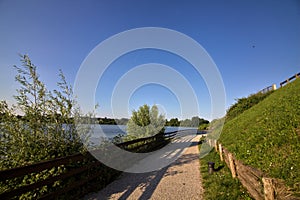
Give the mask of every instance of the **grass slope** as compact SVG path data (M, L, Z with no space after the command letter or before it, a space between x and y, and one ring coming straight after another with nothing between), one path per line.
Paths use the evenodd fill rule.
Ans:
M269 96L256 105L247 110L241 114L225 123L220 139L220 141L227 149L235 154L237 158L241 160L246 164L250 165L259 169L266 173L271 177L283 179L287 185L300 192L300 78L285 86L277 90Z
M200 160L201 164L201 172L203 180L203 185L205 190L204 193L204 199L209 200L216 200L214 199L223 200L249 200L253 199L250 196L242 186L238 179L232 179L231 173L229 169L224 162L221 162L218 154L213 150L209 154ZM208 168L207 163L212 161L215 162L215 167L220 169L212 174L208 174Z

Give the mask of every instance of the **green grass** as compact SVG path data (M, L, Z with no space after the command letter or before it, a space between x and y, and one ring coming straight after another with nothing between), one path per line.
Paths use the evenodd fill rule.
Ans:
M226 165L226 163L220 161L218 154L213 150L206 156L200 160L201 164L201 172L203 180L203 184L205 192L204 193L204 199L209 200L216 200L214 199L223 200L221 199L228 200L250 200L252 199L245 190L237 179L233 179L230 171ZM208 172L208 162L215 162L215 169L223 167L219 171L214 173L210 175Z
M236 117L241 114L245 111L257 104L267 97L274 92L272 91L270 91L266 93L261 93L253 94L243 98L237 99L237 102L228 109L226 115L226 120L230 120Z
M271 177L284 180L287 185L299 193L300 189L300 78L284 87L277 90L260 102L231 120L225 122L221 136L220 141L230 152L234 153L237 159L242 160L245 164L250 165L261 170Z

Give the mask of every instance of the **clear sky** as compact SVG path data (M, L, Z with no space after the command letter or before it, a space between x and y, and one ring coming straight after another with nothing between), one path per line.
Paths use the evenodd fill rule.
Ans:
M159 27L171 29L187 35L199 43L207 52L215 63L222 77L226 93L226 108L234 103L236 98L240 98L256 92L274 83L278 86L280 82L300 71L300 1L294 0L279 1L275 0L269 1L167 1L160 0L144 1L136 0L120 1L87 1L25 0L0 0L0 88L1 92L0 99L13 102L12 96L18 86L13 79L16 73L12 66L20 64L18 54L28 54L38 69L41 79L45 82L49 89L53 89L57 80L58 69L62 69L69 82L73 85L77 73L86 56L100 43L111 36L130 29L145 27ZM161 110L165 112L167 118L177 117L181 119L198 115L207 119L211 119L211 99L205 82L187 61L171 53L153 49L147 49L128 53L113 62L99 82L95 98L100 106L96 113L101 117L128 117L132 109L136 109L143 104L158 104ZM129 105L123 112L118 112L113 116L111 112L111 97L114 88L122 76L135 67L147 63L159 63L169 66L177 71L187 79L198 98L199 112L192 108L187 108L189 114L182 114L180 107L180 101L176 97L176 93L169 88L158 84L149 84L141 86L127 99L118 98L115 104L120 105L125 102ZM146 78L147 74L143 75L137 78L142 79ZM178 83L179 90L182 85Z

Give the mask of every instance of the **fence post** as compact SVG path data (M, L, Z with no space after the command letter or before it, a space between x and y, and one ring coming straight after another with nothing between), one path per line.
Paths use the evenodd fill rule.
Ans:
M230 170L233 178L236 178L236 173L235 164L232 153L228 153L228 157Z
M209 146L212 147L213 146L212 143L212 139L209 139Z
M272 90L276 90L277 89L276 84L273 84L272 86Z
M214 140L214 143L215 151L218 152L218 147L217 140Z
M274 182L272 178L269 178L263 177L262 180L264 187L264 196L265 200L274 200L275 198L275 193Z
M220 160L223 161L223 151L222 146L223 145L219 144L219 148Z

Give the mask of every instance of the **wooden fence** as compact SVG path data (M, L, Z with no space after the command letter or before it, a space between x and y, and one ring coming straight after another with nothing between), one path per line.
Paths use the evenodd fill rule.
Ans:
M300 77L300 73L298 73L289 78L285 80L280 83L280 87L282 87L287 84ZM267 87L259 91L258 93L264 93L262 94L269 92L269 91L273 91L277 89L276 86L276 84L274 84L272 85Z
M295 200L300 198L293 196L292 192L287 189L283 182L283 181L276 179L268 177L262 172L259 170L244 164L240 161L235 158L235 156L215 140L211 139L207 139L207 144L215 148L215 150L219 153L221 161L224 161L230 170L233 178L238 178L242 184L247 190L252 197L257 200L273 200L277 199L290 200Z
M300 77L300 73L299 73L295 74L295 75L280 83L280 87L281 87L289 83L295 79L299 78Z
M55 199L67 194L66 198L77 198L96 189L97 190L110 182L122 172L120 172L106 166L97 160L88 152L86 152L46 161L41 162L26 166L0 171L0 187L1 189L5 188L0 195L0 199L8 199L17 198L24 194L25 199L27 194L35 199ZM117 144L120 148L130 151L137 152L148 152L161 147L168 143L168 138L170 138L176 134L176 132L172 132L167 135L167 139L163 134L158 134L154 136L135 140ZM45 178L35 178L41 176ZM59 173L59 169L63 169ZM89 183L93 180L93 184ZM28 184L27 181L31 181Z
M276 90L276 84L271 85L273 86L269 86L259 91L258 93L263 93L264 94L269 92L272 91Z

